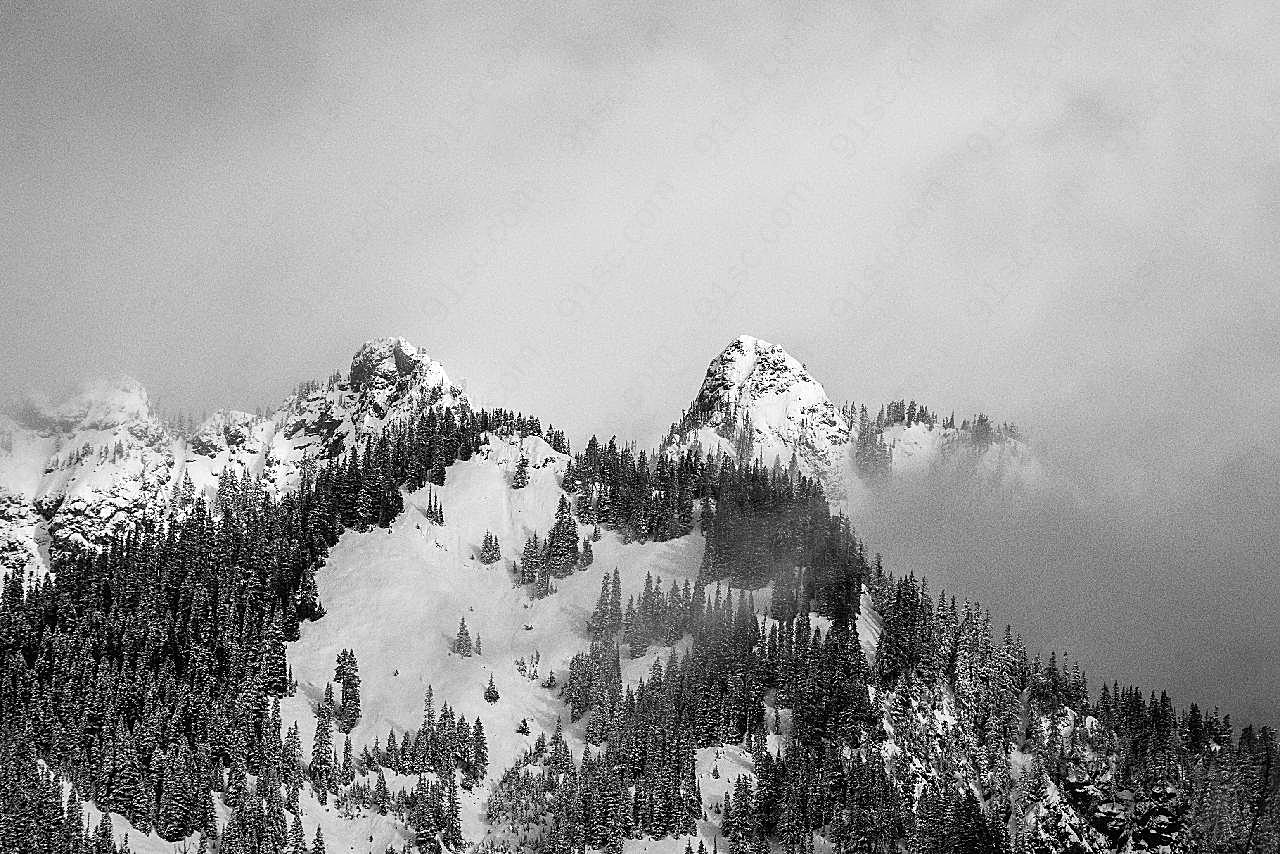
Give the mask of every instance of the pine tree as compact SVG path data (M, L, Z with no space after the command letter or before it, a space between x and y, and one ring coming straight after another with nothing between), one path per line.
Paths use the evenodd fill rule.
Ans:
M621 583L619 571L615 566L610 585L609 604L609 634L616 634L622 630L623 622L623 613L621 603Z
M332 786L333 770L333 748L329 705L322 702L316 712L317 721L310 766L310 776L318 799L322 804L326 803L327 793Z
M305 833L301 823L299 814L294 813L290 827L288 854L308 854L308 850L305 837Z
M492 674L491 674L483 696L486 701L491 704L498 702L499 698L499 693L496 688Z
M452 849L460 848L463 844L463 840L460 816L460 808L456 780L450 775L447 780L447 798L444 817L444 825L442 829L442 838L446 846Z
M622 623L623 641L629 645L629 654L632 659L643 657L647 651L648 638L645 633L641 618L636 609L633 598L629 598Z
M548 536L548 561L550 571L553 577L562 578L572 574L577 568L579 560L579 543L576 523L573 519L567 499L562 495L559 500L555 522Z
M473 650L472 640L464 618L460 620L459 628L454 642L453 651L457 654L463 657L471 657Z
M344 649L339 653L337 666L335 670L335 679L340 681L341 695L340 709L337 719L339 732L348 733L357 725L361 714L360 697L360 680L357 660L352 650Z
M285 636L281 611L278 607L273 607L269 619L266 633L264 654L265 686L267 693L277 697L284 695L289 688L288 668L285 649Z
M529 482L529 474L528 470L529 464L527 457L522 454L515 468L511 484L513 489L521 489L526 487Z
M483 541L479 556L479 560L486 565L490 565L501 560L501 551L497 535L487 530L484 535Z
M518 573L518 582L522 585L529 585L536 584L542 576L542 557L537 534L535 531L526 541L523 551Z
M483 779L487 775L488 761L488 748L486 736L480 720L477 716L472 735L472 754L471 765L474 779L478 781Z

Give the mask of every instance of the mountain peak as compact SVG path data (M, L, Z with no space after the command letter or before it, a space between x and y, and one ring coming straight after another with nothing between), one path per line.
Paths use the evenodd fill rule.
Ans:
M43 434L70 433L79 430L107 430L130 423L150 420L153 416L148 393L141 383L129 376L122 375L108 379L101 379L85 383L75 395L56 403L39 396L28 396L18 406L14 417L20 425Z
M719 406L736 406L743 402L758 402L768 396L799 389L806 404L827 400L825 390L809 373L805 366L782 347L749 335L741 335L729 344L710 364L697 400L698 408L708 412Z
M432 380L447 382L442 367L423 350L402 337L379 337L365 342L353 356L350 376L353 389L377 388L396 385L402 380L418 375Z
M718 449L740 459L759 459L766 464L795 462L801 473L820 479L829 498L843 497L846 460L851 428L803 363L780 346L744 333L736 338L710 363L698 395L680 423L674 426L664 445L674 448L696 441L707 451Z

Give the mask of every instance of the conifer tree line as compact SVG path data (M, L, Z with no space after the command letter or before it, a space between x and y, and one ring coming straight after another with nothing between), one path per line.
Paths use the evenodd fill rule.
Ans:
M741 463L725 455L709 454L701 460L693 447L676 458L665 454L633 454L629 446L619 449L614 439L602 448L593 436L582 453L575 456L564 477L564 489L573 497L573 504L561 497L553 528L544 539L535 532L526 542L519 562L513 567L518 584L532 585L535 597L546 595L554 589L554 580L589 566L593 556L589 540L598 540L600 525L618 532L624 540L668 540L691 532L694 524L694 501L701 501L700 526L707 539L701 578L703 583L732 577L743 586L760 587L800 564L814 567L806 582L821 587L822 595L856 599L858 580L853 573L852 537L847 528L833 523L819 484L792 468L768 467L758 460ZM579 540L577 522L597 526L590 538Z
M503 774L488 803L489 819L513 829L531 851L619 851L624 838L687 834L705 811L693 762L695 750L738 744L754 758L754 773L715 806L729 851L811 851L817 836L846 852L1047 852L1100 850L1263 853L1280 850L1280 749L1271 728L1238 730L1215 710L1177 709L1168 696L1112 684L1095 701L1078 666L1032 657L1010 628L996 641L989 614L978 605L931 593L924 579L892 576L830 509L816 484L790 469L726 457L652 456L592 440L571 464L552 531L525 544L516 578L546 596L557 579L590 566L590 543L578 523L615 529L625 539L671 539L700 526L707 542L699 579L690 586L648 579L641 594L623 603L618 573L602 573L601 596L587 626L592 646L571 663L561 694L590 747L576 762L559 726ZM279 497L229 472L210 503L185 483L169 515L121 532L100 548L53 554L53 573L33 584L11 574L0 594L0 852L115 852L109 818L90 829L80 819L82 797L170 840L198 832L229 854L299 849L298 797L305 786L324 801L401 816L422 852L463 845L457 791L484 780L488 762L486 731L426 696L422 728L353 753L348 733L360 720L360 678L354 650L343 650L321 703L311 757L303 757L296 725L282 736L278 699L293 689L285 652L303 621L323 616L314 575L342 531L389 524L402 509L400 489L443 484L447 466L480 450L486 432L541 436L538 420L517 414L424 408L357 449L304 469L297 491ZM868 662L857 629L864 586L884 622L876 655ZM622 683L622 658L685 640L634 686ZM383 770L420 775L414 790L390 793ZM217 826L211 789L232 811L228 823ZM758 608L750 589L772 587L768 608ZM548 430L548 443L569 452L564 436Z
M969 444L981 450L1001 440L1022 438L1015 425L1004 422L997 425L984 413L978 413L971 418L963 420L958 429L954 413L944 418L913 400L900 399L883 404L874 417L870 416L865 403L859 406L850 401L841 406L840 411L855 430L853 457L855 467L860 477L871 483L883 482L888 476L892 467L892 450L883 437L887 428L900 424L910 427L916 424L926 424L931 428L940 424L945 429L959 430L967 436Z
M519 562L513 565L512 570L517 584L529 586L535 598L542 598L554 591L554 579L561 579L590 566L594 559L590 540L585 537L580 540L578 526L571 512L568 500L562 495L559 500L554 524L544 539L535 531L527 538ZM598 541L599 529L593 535Z
M299 621L322 615L313 574L337 535L340 510L309 471L298 490L278 501L230 474L218 492L216 515L200 497L161 523L143 523L138 530L121 534L100 550L53 555L54 572L30 587L14 574L7 579L0 603L0 724L5 779L30 778L29 764L37 757L99 807L124 814L137 828L175 839L196 831L213 834L211 787L234 798L249 773L269 776L273 745L279 742L278 720L270 719L271 699L290 689L284 643L298 637ZM40 850L54 830L46 824L19 820L0 825L0 849ZM22 816L22 787L0 787L0 815ZM230 831L252 820L246 811Z
M686 655L675 651L653 664L648 677L633 687L621 684L618 627L610 579L591 622L596 638L589 652L575 657L562 693L575 719L586 718L584 732L590 747L579 765L554 749L560 734L553 736L548 753L544 738L504 777L490 801L491 819L515 825L527 848L536 851L620 850L624 838L689 834L703 814L702 795L695 772L694 751L723 743L747 744L761 762L773 761L763 746L768 733L766 694L782 690L799 713L795 725L803 744L823 745L825 733L856 732L870 719L871 706L864 692L861 706L845 694L865 682L860 650L851 654L847 623L842 622L823 640L796 641L790 623L775 624L766 633L749 594L700 596L690 610L693 645ZM808 791L815 778L795 778L791 798ZM799 840L805 819L787 813L786 820L799 822L792 833ZM828 703L805 702L809 695L833 693ZM854 769L870 777L873 764L860 760ZM796 619L801 631L809 616ZM809 673L810 664L823 672Z
M722 453L698 457L698 448L688 448L681 455L635 453L629 445L619 448L614 438L603 447L594 435L582 452L574 457L564 477L564 490L572 495L577 521L614 530L625 540L662 541L685 535L694 529L694 501L701 501L700 526L708 541L702 580L708 582L732 577L743 586L756 587L769 583L780 570L811 564L816 572L809 578L830 582L829 569L849 557L837 558L837 553L848 552L852 538L846 534L844 546L830 539L836 528L828 529L831 517L818 482L800 475L794 467L766 466L760 460L739 461ZM572 573L569 509L562 500L556 525L562 532L557 550L562 559L550 561L552 578ZM535 536L525 547L526 558L519 565L521 583L537 583L538 548L547 553L552 536L540 542ZM814 537L815 528L824 533Z
M286 736L285 765L294 771L286 786L295 787L306 778L323 804L331 795L338 809L370 809L382 815L395 815L411 828L418 851L438 852L441 843L454 850L462 845L458 789L472 789L486 777L489 762L487 733L479 717L471 724L444 701L437 712L433 688L429 685L424 696L422 726L397 738L394 731L353 757L349 738L340 757L333 745L331 731L332 710L323 702L317 707L317 733L310 762L304 765L298 755L296 724ZM384 772L420 777L412 790L389 791ZM297 789L286 787L286 805L296 804Z
M539 419L501 409L473 411L466 407L448 408L425 404L388 425L375 438L337 455L333 461L318 468L316 487L338 512L331 525L340 529L366 530L372 526L385 527L403 510L402 490L416 491L429 485L444 486L447 467L457 460L467 461L484 446L488 432L500 436L542 436ZM445 510L434 492L428 496L427 519L434 524L445 525ZM562 432L552 429L555 442L567 450L568 446Z
M509 770L490 803L491 816L516 830L531 851L619 850L623 838L685 834L703 808L691 768L695 750L722 744L741 745L755 760L754 779L736 780L732 794L715 807L729 851L810 850L819 836L840 851L986 852L1143 851L1275 851L1280 844L1280 767L1274 730L1247 728L1237 736L1228 719L1193 707L1178 713L1167 696L1106 685L1095 702L1079 665L1031 657L1009 626L996 641L989 613L978 604L930 594L926 580L886 573L878 554L871 560L843 518L834 518L803 483L760 466L740 467L729 459L706 494L707 558L700 581L731 577L753 585L773 584L770 606L757 610L751 592L707 594L648 580L639 601L624 607L617 573L605 573L590 622L591 649L573 658L561 694L591 745L579 766L536 749ZM687 652L673 651L634 687L622 684L620 660L682 637L692 640ZM876 657L868 663L856 628L863 585L884 621ZM758 525L772 533L753 543L749 535L716 536L716 526L736 513L738 525ZM885 760L894 755L925 758L905 764ZM1053 809L1054 796L1072 810Z
M625 541L663 541L682 536L692 530L694 500L702 462L692 450L675 459L665 454L650 455L643 451L637 453L631 445L619 447L615 437L602 447L597 437L593 436L582 452L573 456L564 476L564 491L575 495L575 515L583 524L604 526L618 532Z
M225 852L272 850L288 830L275 809L291 770L281 765L280 724L272 702L292 689L284 645L299 637L299 623L323 616L314 574L343 530L388 525L403 508L400 489L443 484L446 466L481 449L486 435L541 435L539 420L508 411L437 407L425 402L417 412L390 424L374 438L321 462L305 464L296 490L276 497L259 484L228 469L208 503L186 479L163 517L140 519L134 529L119 532L99 547L53 553L50 573L36 583L11 572L0 590L0 778L15 784L0 786L0 852L62 851L73 845L62 805L55 812L52 793L64 784L102 809L122 813L138 829L176 840L198 831L208 840L217 834L210 790L222 793L234 813L221 838ZM348 650L335 671L341 699L326 707L328 730L349 731L360 718L359 679L354 654ZM79 814L78 803L66 802L65 814ZM327 781L323 756L314 774ZM37 768L36 759L46 763L52 777ZM562 433L551 437L567 450Z
M711 809L721 816L721 843L731 851L810 850L819 836L839 851L986 852L1144 851L1274 851L1280 840L1280 759L1273 730L1247 728L1236 736L1229 720L1193 707L1179 714L1165 695L1147 697L1136 688L1105 687L1095 702L1078 666L1032 658L1009 628L995 641L988 613L977 604L930 596L923 580L890 577L877 563L868 582L886 618L878 656L868 665L853 621L836 617L822 630L804 607L778 618L756 609L750 592L699 597L690 612L691 648L655 661L648 677L632 687L621 683L622 633L609 574L591 622L592 647L574 659L562 695L590 745L581 763L547 753L542 742L505 774L490 803L490 817L518 833L527 851L619 850L622 839L685 834L703 811L697 780L690 772L695 749L740 744L754 759L754 779L738 778L729 797ZM1051 805L1051 788L1085 820L1075 825ZM927 758L924 764L885 761L892 755Z

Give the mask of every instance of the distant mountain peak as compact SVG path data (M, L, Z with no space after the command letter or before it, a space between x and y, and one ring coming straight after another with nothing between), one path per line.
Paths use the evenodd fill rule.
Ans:
M451 382L443 367L424 350L397 336L368 340L357 349L351 361L349 381L334 377L327 383L305 383L273 413L262 417L229 409L217 411L188 433L172 430L154 414L148 394L141 384L128 376L94 382L63 402L32 398L18 405L11 419L0 419L0 570L41 565L40 544L95 543L148 508L168 502L186 479L201 493L212 497L221 474L229 468L279 490L294 484L306 460L329 460L359 448L391 422L415 415L422 405L446 407L469 406L465 396Z
M125 375L86 382L75 394L61 401L53 402L44 397L28 396L15 408L14 419L20 426L46 434L64 433L82 429L108 430L135 422L152 420L154 416L147 391L138 380Z

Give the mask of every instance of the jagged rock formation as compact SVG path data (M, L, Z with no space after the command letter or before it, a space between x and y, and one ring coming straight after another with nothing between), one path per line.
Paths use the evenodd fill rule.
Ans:
M96 542L122 522L145 512L168 483L174 462L172 437L151 410L145 390L134 380L123 378L115 382L94 384L58 407L30 403L12 417L0 420L0 555L4 568L38 568L42 550L59 543Z
M1033 488L1042 477L1040 466L1029 446L1011 430L966 423L959 427L930 416L926 421L908 417L905 400L869 414L850 403L837 407L803 363L779 346L745 334L734 340L711 362L695 400L672 427L661 445L665 452L680 452L695 444L702 453L723 454L742 461L759 460L768 466L779 465L818 480L832 503L851 501L885 478L962 477L977 485L1004 488Z
M402 338L379 338L362 344L352 359L349 377L302 385L272 415L262 418L234 410L217 411L186 436L157 418L145 389L132 378L90 385L72 399L56 405L31 400L10 417L0 418L0 570L43 570L46 549L99 542L118 527L165 505L189 480L193 491L211 497L221 473L229 469L261 481L278 492L294 485L305 461L334 458L424 402L448 408L468 405L466 398L450 381L441 364Z
M759 459L767 465L795 466L802 474L819 479L830 499L844 496L847 477L851 426L803 364L777 345L744 334L733 341L711 362L698 395L664 440L664 450L682 449L696 442L704 453L723 453L744 461Z

